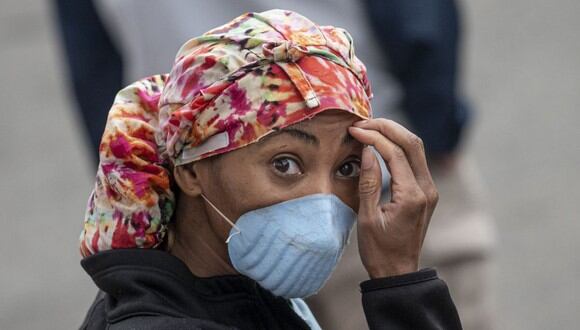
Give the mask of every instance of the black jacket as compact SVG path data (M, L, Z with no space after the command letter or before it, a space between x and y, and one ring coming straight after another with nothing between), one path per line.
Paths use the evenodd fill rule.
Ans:
M308 329L308 325L293 310L288 300L273 295L252 280L242 275L232 275L203 278L195 277L183 262L168 253L158 250L128 249L102 252L84 259L80 263L90 275L100 290L80 329ZM370 329L461 329L459 319L445 283L437 277L436 271L428 269L409 274L387 278L370 280L361 283L362 302ZM359 302L344 302L348 304Z

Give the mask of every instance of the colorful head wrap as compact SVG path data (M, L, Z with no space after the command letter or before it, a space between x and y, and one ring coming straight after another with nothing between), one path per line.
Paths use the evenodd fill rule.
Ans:
M230 151L247 145L276 130L310 118L323 111L331 109L345 110L365 119L371 116L370 99L372 95L365 68L355 55L352 38L346 30L330 26L319 26L295 12L283 10L272 10L260 13L246 13L224 25L186 42L178 52L170 75L157 75L138 81L119 92L110 111L100 147L100 160L95 187L89 199L81 240L81 254L86 256L105 250L119 248L153 248L161 243L174 209L175 199L172 190L169 168Z

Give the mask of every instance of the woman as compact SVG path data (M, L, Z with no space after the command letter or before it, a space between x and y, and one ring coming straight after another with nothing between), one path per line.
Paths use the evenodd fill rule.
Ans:
M393 121L370 119L371 91L363 64L355 57L351 36L344 30L330 26L319 26L292 11L272 10L261 13L247 13L182 45L170 74L155 76L140 81L120 91L110 112L100 148L100 161L95 188L90 198L81 241L82 265L101 290L86 317L82 329L315 329L319 327L302 298L315 294L327 280L338 261L353 225L357 223L360 257L371 279L361 284L362 301L370 328L453 329L461 327L446 286L432 270L418 270L418 258L427 227L438 197L428 170L420 139ZM385 160L392 174L392 201L379 205L381 175L378 159L367 145L372 145Z

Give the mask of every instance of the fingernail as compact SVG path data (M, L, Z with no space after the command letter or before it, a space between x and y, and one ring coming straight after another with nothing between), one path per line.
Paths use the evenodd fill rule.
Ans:
M365 147L363 150L361 165L361 166L363 170L367 170L371 169L374 165L374 161L373 158L374 156L370 147Z
M355 125L363 125L367 123L369 121L367 120L360 120L362 121L358 121L353 124Z

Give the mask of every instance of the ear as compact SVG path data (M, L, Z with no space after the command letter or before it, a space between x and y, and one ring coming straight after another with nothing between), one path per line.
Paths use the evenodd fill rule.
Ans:
M187 164L175 167L173 171L175 180L177 184L183 193L191 197L198 197L202 193L201 186L201 182L199 172L199 168L197 162L192 164Z

